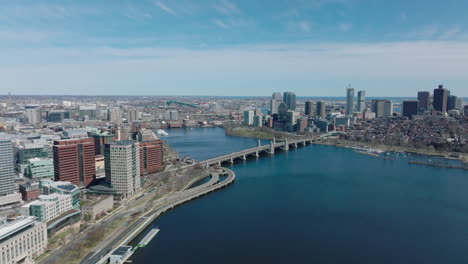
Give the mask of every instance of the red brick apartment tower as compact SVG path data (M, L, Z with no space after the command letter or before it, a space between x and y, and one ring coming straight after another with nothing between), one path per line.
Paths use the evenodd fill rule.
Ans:
M140 142L140 171L141 175L145 175L155 173L161 171L163 168L163 140L153 140L155 141Z
M76 139L60 140L54 141L53 151L54 161L54 167L55 181L68 181L80 187L88 187L91 182L95 179L96 172L95 165L95 153L94 138L86 138L84 139Z

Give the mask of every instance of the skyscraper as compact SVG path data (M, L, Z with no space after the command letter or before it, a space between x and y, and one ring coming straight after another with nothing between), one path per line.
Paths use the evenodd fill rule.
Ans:
M281 100L271 99L270 102L270 115L277 114L278 114L278 108L281 102Z
M28 120L28 123L32 124L36 124L41 123L42 115L41 109L37 108L27 108L26 111L26 116Z
M140 144L140 175L144 175L151 174L158 172L162 170L164 165L163 162L163 144L162 140L152 140L154 141L142 142Z
M390 100L375 99L373 100L372 101L372 112L375 112L377 118L387 117L391 115L393 111L393 106Z
M325 119L326 117L326 113L325 102L323 101L317 101L316 104L316 117L320 117L321 119Z
M12 194L15 190L14 175L14 161L13 146L11 140L5 135L0 135L0 196Z
M443 89L443 85L439 85L439 87L435 89L434 88L433 106L435 110L445 113L447 110L447 109L448 90L444 88Z
M140 177L140 156L139 143L134 141L116 141L105 145L105 152L104 156L105 160L105 167L106 181L110 183L112 189L117 192L121 193L126 197L132 196L141 190Z
M305 104L305 110L304 114L309 116L313 114L313 103L310 101L306 101Z
M451 96L448 96L447 105L447 110L452 110L456 109L457 100L457 96L453 95L449 95Z
M95 178L96 174L95 161L95 153L94 138L85 138L83 139L71 139L54 141L53 151L54 167L54 177L56 181L68 181L80 187L86 187L90 185Z
M121 109L115 107L113 108L111 109L110 107L108 110L108 121L117 123L121 123L122 119Z
M417 115L419 107L418 108L419 101L417 100L404 100L403 102L403 106L402 115L410 118L414 115Z
M296 95L294 93L290 92L284 92L283 95L283 100L285 103L288 109L288 110L292 110L294 111L296 107Z
M424 111L429 109L431 97L430 94L430 92L426 91L419 91L418 94L418 101L419 109Z
M346 90L347 94L346 92L346 114L348 115L352 115L354 112L354 88L348 87Z
M138 111L135 109L129 109L127 112L127 119L128 123L132 123L134 121L138 120Z
M463 98L459 97L456 99L455 109L462 110L463 110Z
M274 94L273 92L272 99L275 100L280 101L282 100L282 96L280 92L275 92Z
M384 105L384 115L385 117L392 116L393 112L393 103L389 100L385 100Z
M357 96L357 112L358 112L362 113L365 109L366 108L365 101L366 94L365 91L361 90L362 91L358 91Z

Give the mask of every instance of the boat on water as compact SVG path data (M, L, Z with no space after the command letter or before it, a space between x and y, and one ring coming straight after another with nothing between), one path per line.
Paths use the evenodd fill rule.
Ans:
M159 135L157 136L168 136L169 134L165 131L161 129L159 129L155 132Z

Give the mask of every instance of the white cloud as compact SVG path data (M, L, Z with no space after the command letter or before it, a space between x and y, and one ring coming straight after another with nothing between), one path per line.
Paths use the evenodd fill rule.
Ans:
M462 33L463 29L461 26L462 25L455 25L449 28L445 31L441 33L440 38L440 39L444 40L456 38L458 36Z
M422 39L425 40L434 38L439 32L439 26L436 24L432 24L430 25L426 25L420 28L409 33L407 36L410 38Z
M407 21L408 17L406 13L407 12L402 12L401 11L400 16L401 21L405 21L403 22Z
M213 19L213 23L217 26L225 29L229 28L223 21L219 19L215 19L214 21Z
M310 22L306 21L301 21L297 23L298 27L303 31L309 33L307 32L311 32L312 26Z
M172 9L166 5L159 1L156 1L155 4L156 5L161 9L167 13L171 14L172 15L176 15L176 12Z
M341 31L345 32L349 31L352 27L354 25L347 23L343 23L338 26Z
M145 20L152 19L152 15L139 9L138 9L132 5L128 5L128 6L123 15L128 18L135 21L141 21Z
M214 5L214 9L218 11L220 13L227 16L232 16L242 14L242 12L235 4L228 0L221 0L216 4Z
M202 87L208 83L215 85L216 81L228 85L238 84L241 78L244 85L261 85L267 81L286 82L309 82L313 77L343 82L343 86L351 80L374 80L376 91L387 84L378 80L445 80L450 83L457 80L467 80L466 69L468 42L422 41L420 42L396 42L369 44L357 43L326 43L320 44L248 45L228 47L211 50L205 49L195 50L179 48L111 48L107 47L78 49L74 48L26 49L0 50L0 78L2 82L2 89L10 89L18 93L25 91L38 91L37 88L54 88L59 92L66 88L81 94L83 86L93 88L90 92L105 94L116 87L122 88L121 94L133 94L133 87L170 87L183 93L183 87ZM462 96L468 96L462 86L458 91L452 84L452 93ZM161 90L148 90L158 94Z

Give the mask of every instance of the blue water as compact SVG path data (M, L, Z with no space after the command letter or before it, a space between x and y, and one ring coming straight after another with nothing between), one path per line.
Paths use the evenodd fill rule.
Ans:
M146 249L138 249L133 258L135 263L368 263L468 263L468 173L462 170L409 165L404 157L394 160L384 160L355 153L349 149L314 145L298 149L237 163L232 167L237 176L236 183L224 189L176 208L156 220L153 226L159 226L161 231ZM202 143L199 147L189 139L176 140L177 135L171 134L168 140L177 150L190 141L190 149L184 149L185 153L199 160L238 150L243 146L256 146L256 140L226 137L221 129L191 130L189 136L204 143L203 135L208 134L214 142L230 141L230 144L214 145L212 150Z

